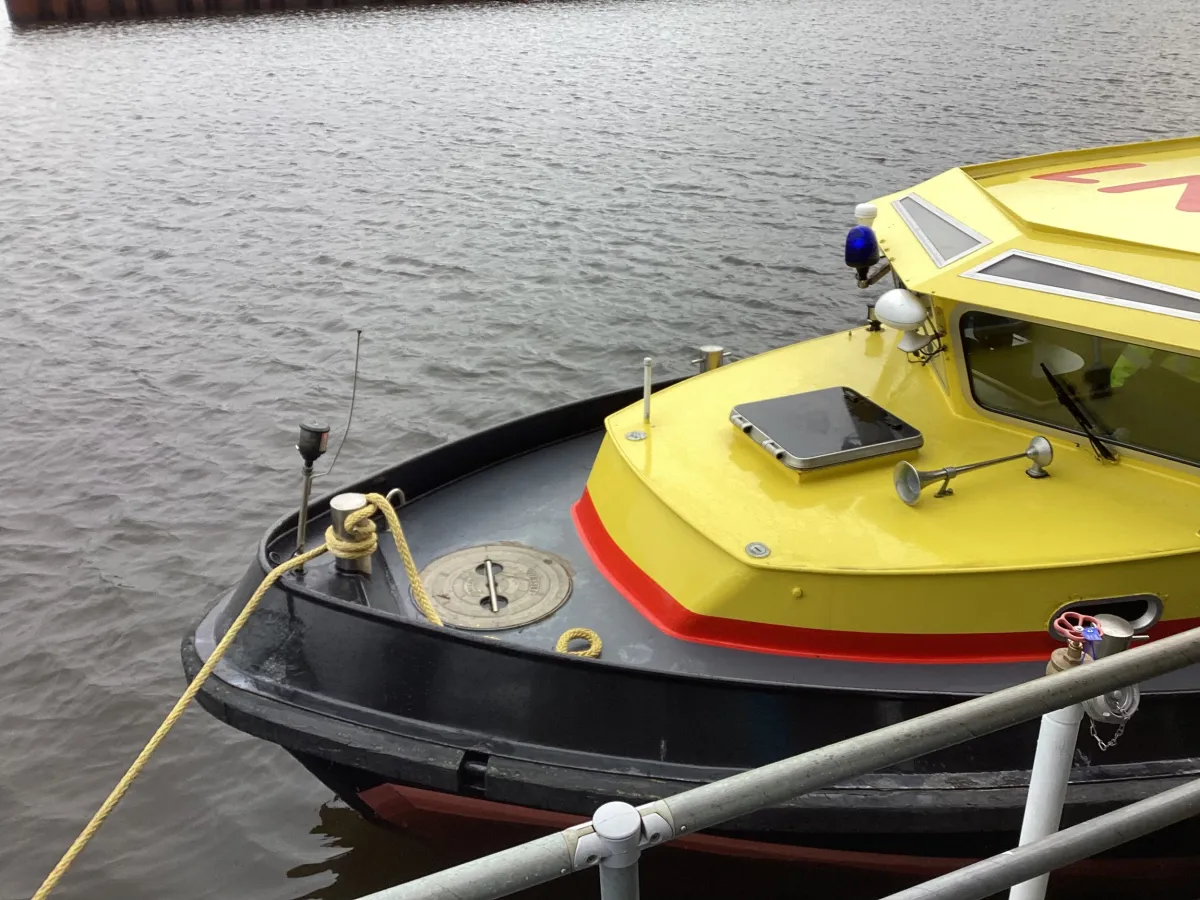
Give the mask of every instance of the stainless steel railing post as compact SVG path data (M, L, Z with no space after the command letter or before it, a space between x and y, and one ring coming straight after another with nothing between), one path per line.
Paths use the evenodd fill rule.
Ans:
M605 852L599 859L599 873L601 893L601 900L639 900L640 890L638 865L643 823L641 813L630 804L618 801L603 804L595 813L592 821L595 835L599 838Z

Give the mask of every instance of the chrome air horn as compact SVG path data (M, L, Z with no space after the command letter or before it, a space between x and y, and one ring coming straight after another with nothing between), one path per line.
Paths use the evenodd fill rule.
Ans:
M1021 453L955 467L946 467L938 470L920 471L907 461L898 463L893 470L894 483L899 497L910 506L918 504L922 490L931 483L941 482L941 487L934 496L940 498L954 494L948 483L961 473L1017 459L1028 459L1032 463L1025 473L1032 478L1045 478L1050 474L1044 470L1053 461L1053 450L1048 440L1041 436L1034 436L1027 449Z

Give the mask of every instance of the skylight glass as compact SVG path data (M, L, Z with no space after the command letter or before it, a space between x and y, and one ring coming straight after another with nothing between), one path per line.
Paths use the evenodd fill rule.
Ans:
M906 223L937 265L941 267L988 243L988 239L927 202L914 193L893 202L893 206Z
M1015 251L1011 251L965 274L969 277L1051 293L1161 312L1186 318L1200 319L1200 294L1101 270Z

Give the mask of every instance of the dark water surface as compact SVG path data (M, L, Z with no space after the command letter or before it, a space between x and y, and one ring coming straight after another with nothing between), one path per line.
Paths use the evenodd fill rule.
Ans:
M1193 0L1020 0L849 2L842 0L619 0L417 7L0 32L0 462L4 470L0 517L0 897L28 897L183 688L176 647L185 628L242 570L260 530L297 499L294 423L310 415L344 424L355 328L365 328L358 411L336 478L347 479L516 414L638 382L641 356L652 353L681 375L692 345L714 339L747 353L857 322L863 309L838 254L854 204L956 164L1072 146L1176 135L1197 127L1200 12ZM455 844L375 830L338 805L286 755L191 711L60 889L62 898L349 898L493 848L467 829ZM824 884L828 896L878 896L881 883L857 877L835 883L781 867L721 866L670 850L648 857L646 896L728 896L760 872L755 896L791 896ZM542 895L589 896L595 880L589 873Z

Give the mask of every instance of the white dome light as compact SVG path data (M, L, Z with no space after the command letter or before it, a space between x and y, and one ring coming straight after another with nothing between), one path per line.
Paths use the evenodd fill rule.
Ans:
M856 206L855 213L856 222L860 225L870 227L873 223L877 216L877 207L871 203L861 203Z
M902 288L894 288L886 292L876 301L874 309L876 318L884 324L894 329L905 332L915 332L925 321L928 314L924 305L912 292Z

